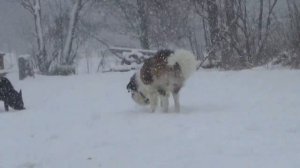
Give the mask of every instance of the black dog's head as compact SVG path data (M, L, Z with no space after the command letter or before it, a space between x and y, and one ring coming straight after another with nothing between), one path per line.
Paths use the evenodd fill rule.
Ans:
M128 92L131 92L132 99L138 104L143 105L148 105L150 103L149 98L146 97L145 93L143 93L142 89L139 87L141 87L138 82L137 79L137 74L134 74L130 79L129 84L128 82L126 89L127 87Z
M7 105L17 110L20 110L25 109L24 106L22 95L22 91L20 90L19 92L15 90L13 86L9 80L5 77L0 77L0 100L4 101L6 110L8 110L6 106Z
M11 94L11 97L9 102L8 100L8 105L17 110L21 110L25 109L22 96L22 92L21 90L18 92L14 90Z

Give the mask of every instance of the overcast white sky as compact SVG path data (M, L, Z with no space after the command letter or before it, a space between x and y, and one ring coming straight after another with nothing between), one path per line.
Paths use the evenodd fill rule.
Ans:
M0 46L0 50L5 51L14 51L20 53L27 52L25 49L27 44L25 43L26 39L25 35L22 32L26 29L28 30L31 25L32 21L31 17L30 16L27 11L26 11L14 2L13 1L15 0L0 0L0 42L1 40Z

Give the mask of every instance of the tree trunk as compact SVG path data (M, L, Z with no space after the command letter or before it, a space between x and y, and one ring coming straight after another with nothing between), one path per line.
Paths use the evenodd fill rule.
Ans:
M34 14L33 12L35 26L35 30L37 37L38 52L37 55L38 65L39 69L43 74L48 72L49 65L47 63L47 54L44 41L42 25L41 20L41 9L40 0L35 0L33 6L34 4L33 8Z
M259 35L257 36L259 36L258 41L258 43L261 43L262 37L262 33L263 19L263 0L260 0L260 11L259 16L258 29L259 33L258 31Z
M211 44L212 46L216 45L218 37L219 30L218 27L218 8L216 0L207 0L208 14L208 19L210 34L210 38Z
M218 38L219 34L218 19L218 8L216 0L206 0L207 5L208 21L209 30L210 36L210 54L208 58L210 66L212 66L212 60L215 59L216 59L215 50L216 50L216 46L220 44L218 44L219 39Z
M291 44L290 43L290 48L295 51L296 56L293 60L291 67L294 68L300 69L300 13L299 6L296 2L296 1L287 0L287 4L289 12L290 22L290 38L289 40Z
M47 59L47 54L45 46L44 36L43 32L42 23L41 7L40 0L20 0L20 4L27 10L31 13L34 19L34 25L37 43L38 50L35 56L35 58L37 61L38 66L39 70L42 74L47 74L49 67L50 64Z
M238 60L236 61L231 58L234 56L234 49L238 39L237 30L237 18L235 8L235 1L231 0L225 0L224 3L226 19L226 26L227 34L225 38L227 38L225 42L224 41L224 46L222 56L222 64L223 68L228 69L230 65L234 65L236 66L243 67L244 61L243 55L238 55Z
M68 27L67 38L66 36L65 44L63 50L62 57L64 61L63 64L72 64L74 59L74 58L71 54L73 41L74 39L75 30L78 20L79 13L82 6L82 0L76 0L76 1L74 4L70 14L70 19Z
M149 21L147 9L147 1L143 0L137 0L138 12L140 18L140 22L139 27L140 27L139 36L140 43L142 48L145 49L150 49L149 36L149 29L148 31L149 25Z
M224 1L225 19L225 32L226 30L225 41L223 42L222 51L222 55L221 60L222 66L224 69L228 69L229 67L230 61L232 54L232 48L231 46L233 38L233 32L232 26L234 18L233 19L234 14L232 1L230 0L226 0Z

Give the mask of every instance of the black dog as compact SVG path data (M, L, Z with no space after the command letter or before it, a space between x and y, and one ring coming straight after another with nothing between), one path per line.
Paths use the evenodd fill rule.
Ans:
M8 79L4 77L0 77L0 100L4 101L5 111L7 111L9 110L9 106L16 110L20 110L25 109L22 97L22 91L18 92L15 90L14 89L11 83Z

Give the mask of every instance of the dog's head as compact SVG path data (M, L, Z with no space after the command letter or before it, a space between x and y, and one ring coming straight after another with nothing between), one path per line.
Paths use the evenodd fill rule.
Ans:
M142 87L140 83L137 81L140 81L136 78L140 77L136 74L134 74L130 79L129 83L127 85L127 89L129 93L130 91L133 100L138 104L141 105L148 105L150 103L149 99L144 92L141 87Z
M22 96L22 91L20 90L19 92L15 91L10 95L12 96L10 101L8 103L11 107L17 110L21 110L25 109Z

